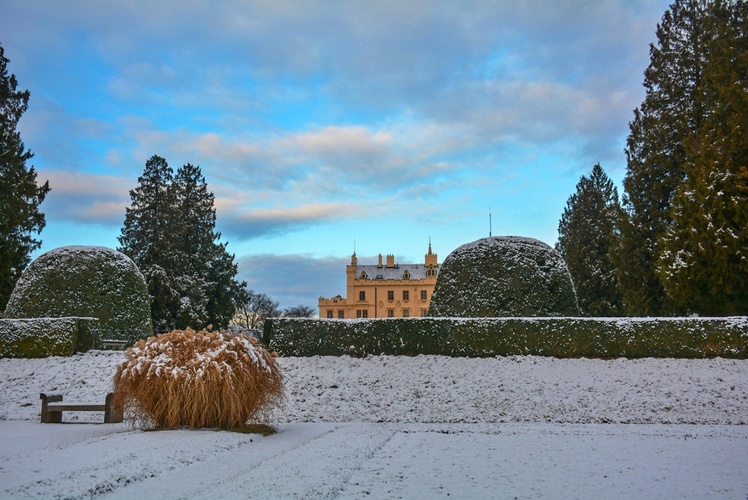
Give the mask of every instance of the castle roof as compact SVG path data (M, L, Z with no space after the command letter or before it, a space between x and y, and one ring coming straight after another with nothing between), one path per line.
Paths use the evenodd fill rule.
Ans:
M398 264L392 267L373 265L356 265L355 279L361 279L362 272L366 272L366 279L371 280L402 280L406 270L410 275L410 279L413 280L423 279L427 277L427 273L428 267L422 264ZM438 275L439 265L438 265L434 267Z

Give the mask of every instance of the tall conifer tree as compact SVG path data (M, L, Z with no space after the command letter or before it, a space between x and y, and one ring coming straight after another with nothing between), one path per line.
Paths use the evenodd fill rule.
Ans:
M638 315L658 315L682 312L682 305L673 295L665 293L667 274L659 271L665 236L676 222L673 207L674 198L680 191L684 182L689 182L689 166L693 161L694 149L688 148L720 104L713 101L708 76L711 71L716 42L722 38L730 13L743 8L743 1L721 0L676 0L664 15L657 29L657 44L650 47L650 64L645 73L645 101L635 110L626 149L628 168L624 182L625 192L623 198L626 215L621 224L621 243L617 253L620 280L628 313Z
M126 209L124 226L118 239L120 244L119 250L132 259L145 276L152 300L151 307L153 326L156 331L168 330L176 325L177 315L180 299L174 277L174 270L179 265L176 261L176 239L174 235L175 202L172 194L173 172L164 158L154 155L146 163L144 172L138 179L138 186L130 191L131 205Z
M748 309L748 133L748 79L748 8L745 2L716 2L709 18L709 57L702 76L701 94L708 110L695 132L684 143L689 159L684 163L685 179L674 196L671 209L672 223L660 239L661 254L658 263L658 271L668 295L682 311L707 315L746 315Z
M216 217L213 194L209 191L199 166L187 164L177 170L176 176L163 158L154 155L146 164L145 172L138 180L139 186L130 192L132 204L126 211L125 223L120 237L121 251L133 259L145 275L152 298L152 317L155 330L190 327L198 329L211 325L217 328L227 326L235 311L235 298L241 286L235 279L237 268L233 256L226 251L226 243L219 243L220 234L215 231Z
M622 314L622 301L618 284L616 268L612 256L612 252L618 232L617 226L621 215L621 211L616 188L598 163L593 168L590 176L581 178L576 188L576 193L570 197L559 224L559 239L555 247L565 259L574 283L580 310L584 316L618 316Z
M17 81L14 74L8 74L7 67L9 60L5 57L2 45L0 45L0 311L4 309L18 279L31 260L30 254L41 246L41 241L34 238L33 233L40 233L46 224L45 215L38 209L50 189L48 182L37 186L37 174L33 166L25 165L33 156L30 150L26 149L16 128L21 117L27 109L30 95L28 90L23 91L17 90Z

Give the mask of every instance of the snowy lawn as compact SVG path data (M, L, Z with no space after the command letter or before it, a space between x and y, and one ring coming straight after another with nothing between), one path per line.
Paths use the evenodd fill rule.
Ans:
M480 359L435 357L281 358L288 394L287 407L274 416L279 432L268 437L210 430L146 432L121 424L79 423L104 418L100 413L65 414L71 424L39 424L39 392L60 391L70 400L103 401L122 353L95 351L82 355L34 360L0 359L0 497L222 498L610 498L747 498L748 488L748 360L602 360L519 357Z

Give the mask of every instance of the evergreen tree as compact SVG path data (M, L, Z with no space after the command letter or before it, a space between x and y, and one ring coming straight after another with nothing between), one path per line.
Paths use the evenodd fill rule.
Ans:
M233 256L226 251L227 243L220 243L220 234L215 231L216 216L213 194L209 190L199 167L187 164L180 168L175 175L163 158L155 156L148 160L144 174L138 180L140 186L131 192L132 206L126 210L125 224L120 237L121 251L133 259L145 275L152 298L152 317L155 330L190 327L200 329L209 325L219 328L227 326L235 311L235 298L242 285L236 281L237 268Z
M138 187L130 191L131 205L126 209L124 226L118 239L120 244L119 250L132 259L145 276L152 300L151 306L153 326L156 331L169 330L175 326L180 305L180 299L174 271L179 266L176 259L177 241L173 233L173 224L175 217L175 205L172 193L173 172L164 158L154 155L146 163L143 175L138 178Z
M565 259L573 280L581 313L588 316L617 316L622 314L622 300L618 285L616 269L612 256L621 211L616 188L598 163L593 168L590 177L582 177L576 187L576 193L569 198L559 225L559 239L555 247Z
M713 6L710 22L709 57L702 76L702 95L709 108L694 134L683 143L689 159L684 163L685 179L674 196L671 209L672 223L660 239L661 254L658 261L658 271L668 295L681 310L706 315L748 315L748 135L744 133L748 126L748 7L743 1L732 4L719 2Z
M645 101L635 110L626 149L628 168L624 182L625 192L623 199L626 215L621 223L621 239L616 258L619 263L619 277L628 314L659 315L677 312L679 307L665 291L667 275L658 271L664 236L674 223L672 206L674 197L688 177L687 166L692 160L687 145L702 128L707 118L713 113L716 103L712 102L706 81L715 40L719 40L726 26L724 13L742 6L743 1L676 0L665 14L657 29L657 45L650 46L650 64L645 73Z
M16 128L21 117L27 109L30 95L28 90L23 91L17 90L17 81L14 74L8 74L7 67L9 60L5 57L2 45L0 45L0 309L4 309L16 283L21 274L31 261L29 254L40 247L41 241L34 238L32 234L41 232L46 223L45 217L39 208L50 188L47 181L42 186L37 185L37 174L33 166L25 165L34 155L26 149Z
M199 166L186 164L177 171L173 186L175 202L177 206L175 226L179 240L179 264L182 280L182 309L180 313L182 324L221 327L227 326L234 314L236 306L234 300L241 286L235 278L238 271L233 256L226 251L227 243L219 243L221 235L215 231L216 213L214 206L215 199L213 193L208 190L207 184Z

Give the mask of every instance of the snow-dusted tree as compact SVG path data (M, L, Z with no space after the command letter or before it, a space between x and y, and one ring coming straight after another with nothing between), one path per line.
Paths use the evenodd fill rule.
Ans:
M173 180L173 172L164 158L154 155L146 163L143 175L138 178L138 186L130 191L131 205L126 209L124 225L118 238L120 245L119 250L133 260L146 278L151 299L151 310L154 329L162 331L170 329L175 326L180 305L180 298L173 272L177 265L177 239L174 234L173 222L174 218L174 201L170 187Z
M658 271L668 295L682 311L708 315L748 315L748 133L748 47L748 5L739 1L730 9L720 2L710 20L709 31L715 34L709 43L709 60L701 76L701 94L709 109L693 134L684 143L688 158L684 165L685 179L674 196L671 208L671 223L659 241L661 252L658 263Z
M48 182L37 186L37 174L33 166L25 165L34 156L25 146L16 127L23 113L27 110L30 94L28 90L23 91L17 90L17 81L14 74L8 74L7 67L9 60L5 57L2 45L0 45L0 311L4 308L12 292L16 282L30 262L30 254L41 246L41 241L34 238L34 233L40 233L46 224L45 215L38 210L50 188Z
M621 294L618 286L617 271L612 256L612 252L618 232L618 224L621 214L617 190L600 165L596 163L589 177L582 177L576 187L576 193L569 198L559 225L559 239L555 248L564 257L573 280L581 314L589 316L618 316L623 313Z
M178 322L183 326L191 326L199 328L209 325L216 327L226 327L234 315L236 308L235 299L242 286L235 278L238 272L233 255L227 252L227 243L220 243L220 234L215 229L216 222L215 199L214 194L209 191L200 167L188 163L177 170L173 185L173 196L177 207L174 224L179 241L177 259L179 265L182 296L182 303Z
M672 301L673 295L665 293L667 273L658 272L658 263L665 250L661 245L666 234L674 223L673 200L685 182L691 182L688 165L694 162L694 149L687 146L694 143L694 136L701 135L705 124L724 105L710 88L716 83L707 76L722 62L716 59L717 47L729 34L732 24L745 24L745 3L741 0L675 0L663 17L657 29L657 44L650 47L650 64L645 72L645 101L635 110L626 149L628 168L624 184L623 204L628 215L621 225L621 243L617 256L620 263L619 275L628 314L657 315L678 312L682 306ZM723 84L745 93L745 88L739 80L723 80ZM746 58L744 43L732 47L738 60ZM731 77L723 72L718 78Z
M219 243L220 234L215 231L216 217L213 194L208 189L207 184L199 166L187 164L180 168L175 175L163 158L155 156L148 160L144 174L139 179L139 186L131 192L132 206L126 210L125 226L120 237L121 251L133 259L146 277L153 300L152 309L154 328L160 330L189 327L201 329L209 325L218 328L227 326L235 311L235 298L241 287L235 278L237 271L233 256L226 251L227 243Z

